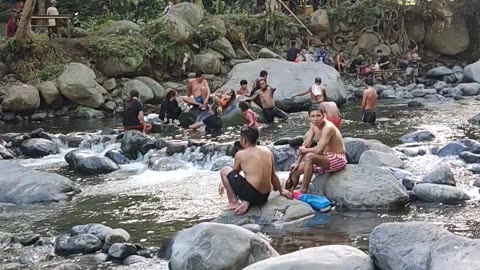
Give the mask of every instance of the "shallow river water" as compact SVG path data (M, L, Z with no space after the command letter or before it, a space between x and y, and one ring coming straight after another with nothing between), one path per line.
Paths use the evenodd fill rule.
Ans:
M81 177L68 171L63 157L70 149L62 149L61 154L40 159L18 160L20 164L68 176L81 187L82 192L71 201L45 205L21 206L0 204L0 231L18 233L47 231L53 235L64 233L76 224L102 223L113 228L123 228L131 234L134 242L149 247L160 247L163 241L177 231L216 217L221 211L227 198L218 196L217 189L219 178L218 172L209 171L209 162L202 168L192 163L187 170L165 171L149 171L145 163L138 162L123 166L121 170L108 175L91 177ZM344 212L336 210L326 214L319 214L307 224L300 229L272 230L265 231L272 239L272 245L282 254L308 247L329 244L342 244L351 245L368 250L368 236L374 227L383 222L417 220L434 222L456 233L475 238L480 238L478 201L480 197L478 191L472 184L475 178L463 162L455 158L441 158L427 154L407 160L407 169L420 177L442 163L450 163L460 187L472 196L472 200L462 205L450 206L435 204L415 204L403 211L391 212L352 211ZM476 114L480 109L480 102L468 99L459 101L431 102L421 109L409 109L405 103L380 103L378 110L378 124L373 127L361 125L358 104L348 104L341 109L343 121L342 132L344 136L379 140L392 147L401 145L399 137L409 132L417 130L430 130L437 138L429 146L440 145L458 138L478 139L480 129L467 123L467 119ZM58 119L39 124L29 123L0 127L0 133L13 132L28 132L38 127L42 127L51 133L66 133L74 131L94 131L106 126L119 128L118 119L111 119L76 121ZM262 130L261 139L265 144L286 136L303 135L307 128L306 113L295 113L287 121ZM238 128L231 128L216 141L231 141L238 138ZM166 262L156 259L143 269L166 269ZM104 149L99 146L93 147L96 152L104 152L119 145L112 145ZM190 132L171 135L178 139L188 139ZM139 269L107 264L103 268ZM284 181L288 173L279 172L280 178ZM187 156L177 155L177 159L188 160ZM1 270L3 262L10 261L4 258L0 263ZM6 257L5 253L0 252L0 257Z

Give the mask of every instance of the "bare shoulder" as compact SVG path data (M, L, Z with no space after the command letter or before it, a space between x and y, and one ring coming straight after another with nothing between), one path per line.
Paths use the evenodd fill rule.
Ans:
M237 160L242 160L246 154L246 150L242 150L238 151L235 155L234 159Z

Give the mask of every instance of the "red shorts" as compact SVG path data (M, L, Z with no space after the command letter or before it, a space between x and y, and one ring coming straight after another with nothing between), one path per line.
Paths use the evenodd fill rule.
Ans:
M341 118L339 117L327 117L327 120L331 122L339 129L341 128Z
M144 128L143 124L141 124L137 126L130 126L124 127L124 131L133 130L137 130L143 132ZM147 123L146 125L145 123L145 133L150 133L152 129L152 125Z
M347 159L345 154L325 153L325 154L329 159L330 165L330 169L326 170L319 166L315 165L314 166L314 172L317 174L323 174L327 172L330 173L339 171L345 168L347 164Z

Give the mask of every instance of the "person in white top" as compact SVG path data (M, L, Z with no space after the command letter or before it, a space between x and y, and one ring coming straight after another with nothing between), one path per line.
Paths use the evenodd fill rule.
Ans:
M56 35L57 30L56 19L48 19L48 35L50 39L55 37ZM58 16L59 14L59 12L57 8L56 9L57 2L56 0L52 0L50 1L51 5L47 10L46 13L46 15L51 16Z
M295 95L291 97L293 98L299 96L303 96L308 94L310 93L312 101L312 103L320 103L324 101L325 101L325 96L324 94L325 90L323 86L322 85L322 81L320 77L316 77L318 78L315 78L315 83L305 91Z

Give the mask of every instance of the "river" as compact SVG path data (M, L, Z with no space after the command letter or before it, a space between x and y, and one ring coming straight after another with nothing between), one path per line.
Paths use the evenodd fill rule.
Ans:
M70 149L64 148L60 154L39 159L17 160L20 164L67 176L81 187L82 192L70 202L25 206L0 204L0 231L15 233L40 232L55 235L67 232L73 225L91 223L102 223L113 228L123 228L130 233L134 242L149 247L160 247L163 241L177 231L216 217L221 211L226 198L218 195L219 174L208 170L211 162L202 167L190 162L188 169L169 171L152 171L141 161L122 166L121 170L108 175L88 177L73 174L65 168L64 156ZM475 238L480 238L478 200L480 196L477 189L472 184L475 178L463 162L455 158L440 158L429 154L408 159L406 169L421 177L442 163L449 163L456 176L458 186L467 192L473 199L462 205L452 206L433 204L417 203L403 211L389 212L355 211L332 211L328 214L317 214L314 219L300 229L288 229L284 231L270 230L265 231L272 239L272 245L282 254L308 247L329 244L343 244L368 249L368 236L374 227L384 222L395 221L417 220L434 222L456 233ZM480 102L470 99L458 101L425 101L425 108L417 109L408 108L405 102L382 102L378 109L378 124L373 127L361 124L358 104L348 104L341 108L343 121L342 132L344 136L379 140L390 146L402 146L399 137L411 131L430 130L437 138L428 146L441 145L454 139L465 138L477 139L480 135L478 128L467 123L467 119L480 110ZM14 132L28 132L40 126L51 133L66 133L76 131L95 131L105 127L119 127L119 119L109 118L96 120L80 120L52 119L42 123L15 124L1 127L1 133ZM304 135L308 126L307 113L294 113L288 121L261 131L261 142L269 143L282 137ZM238 138L238 128L229 128L225 134L214 140L229 141ZM168 138L185 139L193 135L187 131L176 134L162 134ZM166 269L166 262L156 259L146 269ZM104 269L140 269L137 267L129 267L106 264ZM0 252L0 257L6 257L0 263L0 267L14 259L8 257L9 252ZM99 146L92 147L96 152L104 152L120 145L112 145L105 149ZM285 180L287 172L279 172L280 179ZM186 160L190 157L177 155L177 159ZM90 262L80 262L88 266Z

